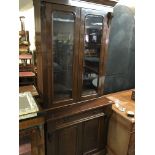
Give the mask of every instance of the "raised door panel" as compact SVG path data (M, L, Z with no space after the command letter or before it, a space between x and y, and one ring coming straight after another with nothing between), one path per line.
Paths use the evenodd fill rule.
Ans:
M82 139L83 145L83 155L88 155L99 152L104 150L105 145L105 141L106 135L104 135L105 132L104 131L105 129L104 118L103 116L98 118L97 118L84 122L83 127L83 141Z
M72 126L71 126L57 130L54 132L53 132L52 136L48 137L47 150L47 155L80 155L81 153L80 147L81 129L82 129L80 124Z
M77 128L78 127L75 126L71 127L67 129L65 129L59 133L59 153L57 154L61 155L63 154L66 155L76 155L77 149L78 138L78 134L76 133L78 133Z
M52 104L51 107L63 106L61 105L69 104L76 101L77 83L77 58L78 37L79 21L78 23L79 17L79 9L75 7L62 5L58 5L49 3L46 6L46 15L47 19L46 23L47 31L47 36L48 40L47 42L47 46L48 80L48 88L49 104L53 103Z

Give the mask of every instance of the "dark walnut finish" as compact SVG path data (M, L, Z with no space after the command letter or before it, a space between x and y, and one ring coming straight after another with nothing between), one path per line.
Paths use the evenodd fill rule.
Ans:
M108 155L135 155L135 117L129 117L126 112L123 112L119 111L114 105L112 106L113 112L112 116L110 119L109 124L109 128L107 145ZM119 99L120 100L122 105L126 108L126 111L131 111L135 112L135 101L131 99L132 95L132 90L125 90L127 91L123 91L107 95L107 98L113 101L117 99Z
M68 107L64 108L60 108L56 110L47 111L47 119L46 117L47 122L46 127L47 131L46 136L46 147L47 155L62 155L60 154L69 155L79 155L86 154L84 155L101 154L105 154L106 150L107 135L109 118L110 118L112 112L111 108L111 104L108 100L104 98L100 98L100 99L89 101L83 104Z
M111 6L115 6L118 2L120 0L82 0L80 1L92 2L97 4L101 4Z
M110 27L111 13L104 10L95 10L95 4L93 9L89 8L82 8L72 4L68 1L44 0L46 1L38 0L34 0L35 22L37 69L37 88L41 101L40 103L46 113L45 120L46 118L45 131L46 151L47 155L93 155L105 154L106 152L107 133L108 129L108 123L112 110L110 101L102 97L103 93L104 77L104 68L108 44L108 38Z
M84 2L88 2L96 4L100 4L110 6L115 6L118 2L120 0L71 0L76 2L77 1L81 2L79 1ZM43 1L50 2L60 4L62 4L75 6L78 4L74 5L76 4L70 2L70 0L62 0L64 1L60 0L45 0Z
M41 98L44 103L43 106L47 108L54 108L72 104L81 101L99 97L103 95L104 75L105 62L107 50L107 44L110 26L109 24L111 19L111 13L104 10L96 10L88 8L89 9L62 4L45 3L47 2L38 0L34 1L35 19L36 42L37 72L37 79L38 91ZM89 16L91 20L87 20Z

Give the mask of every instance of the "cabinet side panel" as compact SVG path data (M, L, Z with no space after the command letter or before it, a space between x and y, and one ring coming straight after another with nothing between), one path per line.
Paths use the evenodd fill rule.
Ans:
M37 1L34 0L33 2L34 6L34 10L35 24L35 37L36 55L37 71L37 87L40 94L43 94L43 79L42 66L42 62L41 47L41 10L39 1L35 0Z
M41 98L44 102L44 103L48 104L48 89L47 84L48 86L47 80L48 82L47 63L47 48L46 46L47 42L46 38L47 34L46 33L47 29L46 22L47 21L46 18L45 9L46 11L46 4L43 2L38 1L40 0L33 1L34 5L35 21L35 39L36 51L37 75L37 87L39 94Z

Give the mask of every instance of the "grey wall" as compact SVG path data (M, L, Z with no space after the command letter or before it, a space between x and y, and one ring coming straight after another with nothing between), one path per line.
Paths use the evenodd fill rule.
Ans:
M135 22L134 13L129 7L118 4L114 8L114 16L112 20L110 33L109 40L108 55L106 65L105 83L104 86L104 94L115 92L127 89L134 88L135 86Z

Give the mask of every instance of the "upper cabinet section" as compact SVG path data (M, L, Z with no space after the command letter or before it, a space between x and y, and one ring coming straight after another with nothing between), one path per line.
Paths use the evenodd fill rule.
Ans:
M54 108L90 99L95 98L103 94L102 89L104 82L104 67L106 48L106 43L109 19L108 18L106 9L101 11L88 8L83 8L76 6L48 3L34 0L35 19L36 39L37 60L38 66L38 90L45 105L48 107Z

